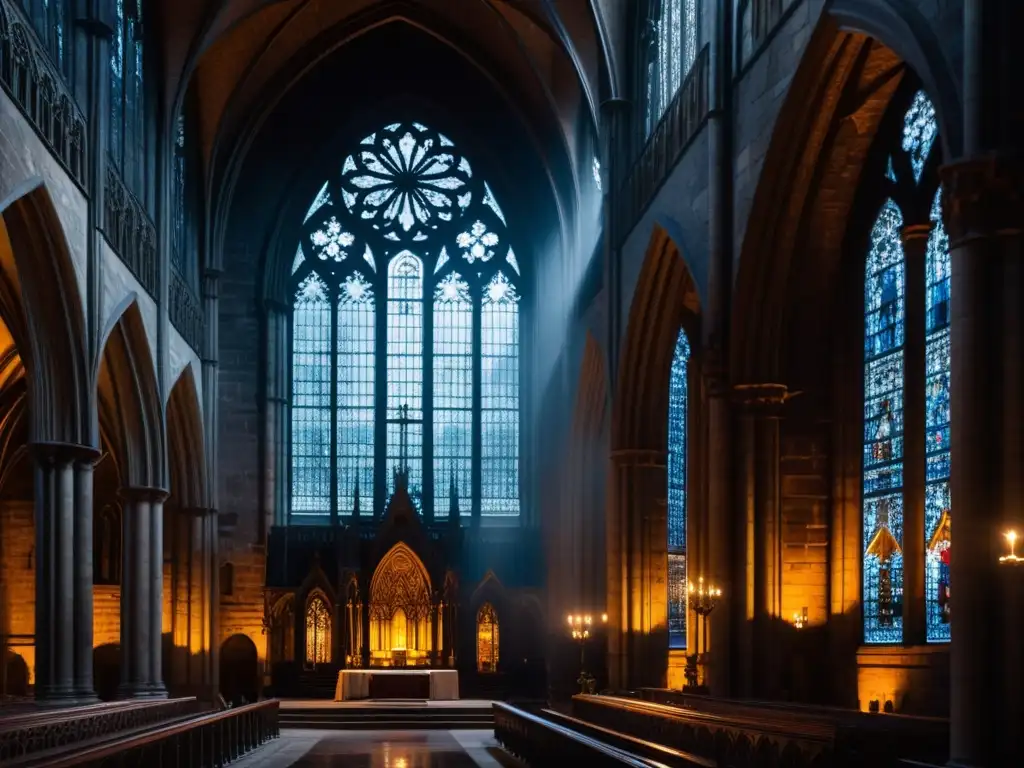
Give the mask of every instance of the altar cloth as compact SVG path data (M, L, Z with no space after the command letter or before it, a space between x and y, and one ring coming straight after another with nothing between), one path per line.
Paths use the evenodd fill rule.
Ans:
M339 672L334 701L345 701L369 698L371 681L374 676L382 675L391 676L429 676L429 700L459 700L458 670L428 670L424 669L390 670L385 669L355 670L346 669Z

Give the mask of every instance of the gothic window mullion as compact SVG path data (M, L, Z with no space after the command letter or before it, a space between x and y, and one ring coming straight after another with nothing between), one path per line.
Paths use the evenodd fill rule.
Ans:
M435 464L434 439L434 318L433 304L434 280L426 280L424 294L423 329L423 385L422 394L423 400L422 463L422 501L424 514L429 521L437 515L435 508L434 477Z
M390 342L388 323L388 303L390 299L386 279L380 280L382 298L378 305L375 316L376 322L377 338L375 362L375 400L377 407L375 412L374 481L374 489L367 489L372 493L374 501L374 518L378 519L382 515L386 501L387 475L387 393L388 389L387 370L387 349Z
M330 483L331 493L330 522L333 527L339 524L338 466L339 394L338 384L339 380L338 369L338 324L339 304L337 291L332 291L331 300L331 316L329 337L331 346L331 389L330 400L331 404L330 457Z
M471 514L474 521L479 520L482 514L482 372L482 358L482 293L478 290L474 293L472 302L473 310L473 376L472 395L473 401L472 434L471 499Z

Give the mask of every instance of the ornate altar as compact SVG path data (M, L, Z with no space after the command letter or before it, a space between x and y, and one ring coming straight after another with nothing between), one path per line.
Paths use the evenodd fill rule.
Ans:
M436 612L431 600L430 578L423 563L406 544L399 542L393 546L380 562L374 572L370 587L369 622L370 666L382 667L426 666L430 664L434 649L438 646Z

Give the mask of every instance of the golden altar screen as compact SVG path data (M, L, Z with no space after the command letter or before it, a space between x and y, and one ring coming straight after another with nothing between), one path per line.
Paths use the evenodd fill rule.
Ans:
M382 559L372 577L370 588L370 666L428 666L433 647L429 575L420 559L404 543L397 543Z

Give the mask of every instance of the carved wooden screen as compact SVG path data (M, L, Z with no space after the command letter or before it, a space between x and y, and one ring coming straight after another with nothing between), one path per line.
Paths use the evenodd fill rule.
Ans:
M491 604L485 603L479 610L477 616L477 649L478 671L483 672L496 672L499 656L499 625L496 612Z

